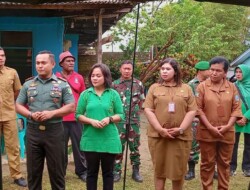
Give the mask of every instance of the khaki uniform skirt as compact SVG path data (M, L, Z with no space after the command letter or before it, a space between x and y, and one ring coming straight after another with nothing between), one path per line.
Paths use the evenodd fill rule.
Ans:
M160 178L167 178L171 180L182 180L184 177L187 171L187 165L189 157L192 141L186 141L178 139L170 140L165 138L159 137L148 137L148 143L149 149L152 159L155 175L155 177Z

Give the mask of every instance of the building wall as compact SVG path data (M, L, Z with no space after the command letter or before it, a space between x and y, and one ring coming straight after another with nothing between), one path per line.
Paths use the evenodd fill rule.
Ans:
M28 31L32 32L33 36L33 40L32 63L34 66L35 62L35 57L39 51L44 50L48 50L55 54L55 59L58 64L59 59L59 55L63 50L64 27L64 23L63 18L53 18L19 17L0 17L0 31ZM32 67L32 74L35 75L37 74L35 68L36 67ZM60 66L57 64L54 70L55 71L59 70Z

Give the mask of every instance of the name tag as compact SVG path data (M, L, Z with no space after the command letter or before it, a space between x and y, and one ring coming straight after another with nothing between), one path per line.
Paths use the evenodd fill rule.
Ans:
M175 112L175 103L174 102L170 102L168 105L168 112L173 113Z

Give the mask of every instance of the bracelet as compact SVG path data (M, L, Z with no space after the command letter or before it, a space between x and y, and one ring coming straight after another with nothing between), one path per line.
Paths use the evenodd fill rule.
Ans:
M30 112L28 116L28 119L32 120L32 112Z

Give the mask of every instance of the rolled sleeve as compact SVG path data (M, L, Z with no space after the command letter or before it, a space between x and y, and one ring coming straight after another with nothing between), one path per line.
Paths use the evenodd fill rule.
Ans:
M241 107L241 103L238 92L235 86L233 86L233 94L234 92L233 104L232 108L231 117L240 117L244 116L242 114Z

